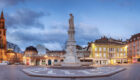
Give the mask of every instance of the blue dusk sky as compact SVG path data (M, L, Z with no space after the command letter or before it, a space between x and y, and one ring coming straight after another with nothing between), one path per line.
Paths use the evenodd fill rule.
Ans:
M64 48L68 35L67 36L69 14L72 13L74 16L74 20L76 32L75 38L76 37L77 44L82 45L87 45L88 42L93 41L100 38L102 36L112 37L116 39L121 39L125 40L130 38L131 36L132 35L140 32L140 0L0 0L0 8L1 12L3 9L6 22L7 34L7 39L8 41L16 44L23 50L28 46L32 45L35 46L39 44L46 46L46 48L53 50L60 50Z

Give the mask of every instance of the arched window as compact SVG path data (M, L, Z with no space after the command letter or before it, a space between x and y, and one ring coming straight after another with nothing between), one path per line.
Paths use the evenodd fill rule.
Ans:
M55 59L54 62L57 62L59 60Z

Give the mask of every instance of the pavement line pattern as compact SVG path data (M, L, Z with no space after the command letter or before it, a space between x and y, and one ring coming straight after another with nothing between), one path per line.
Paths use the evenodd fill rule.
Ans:
M93 69L86 69L82 70L76 69L77 70L67 69L64 70L62 69L45 68L37 68L31 67L33 68L29 68L23 69L23 73L24 72L31 76L35 76L46 77L93 77L102 76L100 77L104 76L108 76L121 71L125 70L125 68L117 67L100 67Z

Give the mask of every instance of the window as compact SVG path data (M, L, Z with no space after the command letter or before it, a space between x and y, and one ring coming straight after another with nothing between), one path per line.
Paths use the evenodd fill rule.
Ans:
M125 56L126 56L125 52L124 55Z
M98 57L98 55L99 54L95 53L95 57Z
M122 56L123 56L123 53L119 54Z
M104 48L104 51L106 51L106 48Z
M5 37L6 33L4 30L4 35Z
M125 49L124 50L125 52Z
M115 53L114 55L113 53L113 57L116 57Z
M135 46L135 42L133 42L133 46Z
M122 47L121 50L122 51L123 51Z
M119 53L117 53L117 57L119 57Z
M137 41L137 49L139 52L139 41Z
M106 53L104 53L104 57L106 57Z
M99 56L102 57L102 53L100 53Z
M117 52L119 52L119 48L117 48Z
M109 48L109 51L114 51L114 48Z
M102 48L99 48L99 50L100 52Z
M95 48L95 51L97 51L97 48Z

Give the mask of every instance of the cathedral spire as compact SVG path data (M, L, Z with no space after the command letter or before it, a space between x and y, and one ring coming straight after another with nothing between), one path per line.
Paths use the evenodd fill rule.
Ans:
M1 19L4 19L4 15L2 10L1 15Z

